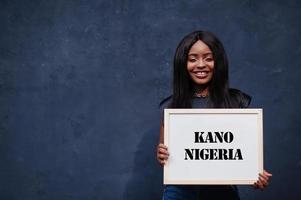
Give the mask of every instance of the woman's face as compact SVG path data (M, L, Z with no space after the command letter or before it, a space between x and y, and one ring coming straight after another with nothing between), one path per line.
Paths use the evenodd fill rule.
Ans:
M214 67L214 61L212 52L208 46L203 42L199 40L195 43L194 43L190 50L188 54L187 67L188 72L192 80L198 85L204 85L210 82L211 78L212 79Z

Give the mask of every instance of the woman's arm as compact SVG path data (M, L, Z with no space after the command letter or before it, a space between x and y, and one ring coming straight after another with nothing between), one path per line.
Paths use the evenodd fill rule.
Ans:
M159 144L161 143L164 144L164 127L162 123L161 123L160 127L160 131Z
M166 162L168 158L169 155L167 146L164 145L164 127L162 123L161 122L160 128L160 132L159 143L157 147L157 159L160 165L163 166Z

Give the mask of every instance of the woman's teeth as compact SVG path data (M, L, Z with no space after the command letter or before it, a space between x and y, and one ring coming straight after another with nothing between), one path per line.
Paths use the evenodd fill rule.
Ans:
M201 72L196 72L195 74L197 78L206 78L208 74L208 72L206 71L199 71Z
M208 73L206 72L198 72L195 74L200 75L206 75Z

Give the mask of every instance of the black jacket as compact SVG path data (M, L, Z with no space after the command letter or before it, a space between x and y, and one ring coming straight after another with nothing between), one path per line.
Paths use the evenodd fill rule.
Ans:
M232 107L233 108L245 108L249 107L252 97L247 94L237 89L231 88L229 90L230 99ZM160 108L165 102L170 101L172 97L172 95L169 96L161 101L159 105Z
M232 107L234 108L245 108L249 107L252 97L247 94L237 89L230 88L229 91L231 103L231 105L236 105Z

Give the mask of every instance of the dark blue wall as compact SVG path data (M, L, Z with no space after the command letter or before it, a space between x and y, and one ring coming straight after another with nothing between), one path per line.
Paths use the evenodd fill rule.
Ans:
M159 133L159 118L158 103L171 92L171 70L173 54L178 43L183 36L194 30L203 29L212 31L223 41L230 60L230 69L231 86L241 89L253 96L253 107L264 107L264 131L265 167L274 174L270 187L263 192L254 190L249 186L240 187L241 199L296 199L300 196L301 162L300 146L301 142L300 93L301 59L300 24L301 14L299 1L242 1L238 0L222 1L218 0L206 1L172 1L139 1L117 0L113 1L55 0L28 1L0 0L0 187L0 200L47 200L58 199L62 200L127 199L143 199L148 200L159 199L162 192L162 172L155 159L155 148Z

